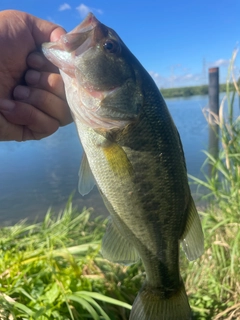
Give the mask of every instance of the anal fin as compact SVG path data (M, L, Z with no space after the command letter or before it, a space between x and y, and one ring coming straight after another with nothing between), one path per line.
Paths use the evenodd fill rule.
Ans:
M194 260L201 256L204 250L204 239L200 218L197 211L193 200L191 196L191 198L187 209L188 215L185 230L182 237L182 246L185 253L187 257L190 261Z
M104 258L116 263L121 263L127 265L135 263L139 258L138 254L133 245L129 242L127 238L122 235L119 230L119 229L115 223L112 218L109 218L109 223L108 221L107 229L102 241L102 247L101 252Z

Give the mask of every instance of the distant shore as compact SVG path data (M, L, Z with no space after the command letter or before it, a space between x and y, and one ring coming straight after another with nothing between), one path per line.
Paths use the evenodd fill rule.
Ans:
M188 97L196 95L207 95L208 93L208 85L201 85L199 86L180 87L174 88L169 88L163 89L165 88L160 88L160 90L164 98L186 97ZM226 84L220 84L219 91L222 92L226 92ZM234 90L234 88L233 84L231 84L229 85L229 89L230 91Z

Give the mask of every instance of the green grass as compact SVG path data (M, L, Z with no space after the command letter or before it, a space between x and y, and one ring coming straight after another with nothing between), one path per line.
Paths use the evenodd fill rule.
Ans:
M70 201L63 213L55 218L49 211L42 223L31 225L20 223L14 226L2 228L0 234L0 319L102 319L111 320L128 318L131 305L145 277L143 268L140 263L129 267L113 264L101 258L99 252L101 239L107 222L99 218L94 220L90 220L91 212L86 209L80 214L72 208ZM190 263L182 257L182 272L191 306L194 312L194 319L238 319L229 317L233 311L239 316L240 306L239 302L240 290L239 268L240 234L239 222L236 223L231 215L226 218L226 213L212 206L203 214L203 225L206 241L205 254L195 262ZM216 317L224 311L223 318Z
M64 212L57 217L48 212L43 223L28 225L24 222L11 227L5 227L0 230L0 319L97 319L127 319L136 290L134 285L130 284L129 293L125 294L128 276L132 272L123 267L115 266L102 259L99 253L100 243L105 227L105 221L98 219L90 221L90 211L85 210L80 214L74 210L69 202ZM136 280L136 284L142 280L138 270L133 274L140 280Z

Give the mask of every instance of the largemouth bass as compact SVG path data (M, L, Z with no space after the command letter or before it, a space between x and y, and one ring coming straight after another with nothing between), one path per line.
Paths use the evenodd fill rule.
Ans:
M43 51L46 57L59 68L64 81L67 98L85 154L79 171L79 192L86 195L96 184L110 213L110 219L102 243L102 253L105 258L118 263L130 264L136 262L140 257L146 271L146 279L134 302L130 316L130 320L182 320L191 319L191 311L179 269L179 251L180 241L189 260L197 259L203 253L203 235L200 220L191 195L188 183L184 155L179 135L160 92L151 77L114 31L100 22L90 13L83 22L72 31L62 36L58 42L43 44Z

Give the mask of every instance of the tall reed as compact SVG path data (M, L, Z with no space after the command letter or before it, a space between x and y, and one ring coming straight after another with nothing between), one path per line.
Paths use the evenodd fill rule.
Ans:
M204 187L207 191L204 197L209 204L208 208L203 212L201 212L206 246L204 255L197 261L191 264L187 270L186 281L194 310L198 312L197 319L240 319L240 205L240 126L239 107L234 109L234 100L240 97L240 90L234 74L234 68L237 51L234 51L229 68L229 75L226 90L226 95L221 104L219 114L215 118L220 130L219 138L221 147L218 158L214 158L210 153L206 152L207 159L205 165L211 165L212 169L211 177L205 173L205 180L200 180L194 177L190 176L191 179L200 186ZM231 93L229 89L231 80L234 85L235 90Z

